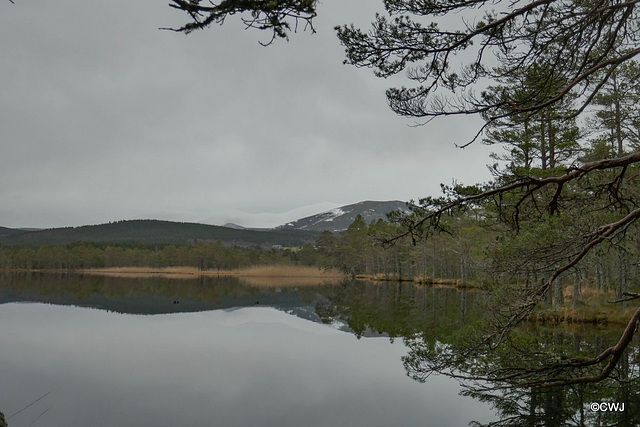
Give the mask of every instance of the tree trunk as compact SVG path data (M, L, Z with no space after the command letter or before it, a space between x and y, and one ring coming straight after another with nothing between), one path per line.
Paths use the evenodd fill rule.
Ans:
M620 96L616 73L613 73L612 80L613 84L614 102L615 114L614 118L615 122L615 134L617 145L617 154L620 158L622 156L624 151L623 142L623 138L621 126L622 120L622 116L620 100Z
M616 297L619 299L623 297L623 293L627 291L627 268L626 255L623 250L619 250L618 263L618 285L616 289Z
M579 302L580 295L580 291L582 279L580 271L576 269L575 272L574 278L574 282L572 296L572 300L571 302L573 307L577 307L577 306Z
M563 285L561 280L558 280L553 283L553 307L557 308L561 308L564 304Z
M548 124L548 133L547 131L548 139L548 163L550 168L554 168L556 165L556 154L555 150L556 146L555 136L555 131L553 127L552 121L550 117L547 118Z
M540 149L541 167L543 170L547 170L547 154L546 137L546 133L545 122L543 119L540 124L540 133L541 131L540 139Z

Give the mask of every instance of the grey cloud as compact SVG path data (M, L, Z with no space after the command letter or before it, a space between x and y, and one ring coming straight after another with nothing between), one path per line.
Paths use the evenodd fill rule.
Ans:
M409 127L412 122L396 116L385 106L384 89L393 82L376 79L371 72L342 65L343 53L331 27L354 20L366 26L379 4L365 0L323 3L317 23L318 34L302 33L264 49L258 43L265 35L232 22L187 36L157 29L164 26L178 26L182 18L164 4L147 0L133 3L116 0L107 4L91 4L69 0L53 3L42 0L0 5L0 39L3 91L0 104L0 226L51 226L76 225L155 214L170 219L206 220L216 212L281 213L319 203L346 204L368 199L408 199L438 192L439 182L450 182L454 176L468 182L489 178L484 165L488 150L478 144L462 152L453 146L476 131L447 120L420 128Z

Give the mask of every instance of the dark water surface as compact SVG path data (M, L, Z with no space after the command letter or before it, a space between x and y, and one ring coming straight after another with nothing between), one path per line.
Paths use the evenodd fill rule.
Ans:
M634 425L636 391L627 395L627 421L584 412L589 402L602 397L582 394L577 404L570 389L544 395L544 400L531 390L514 397L502 395L497 399L474 395L475 399L461 394L464 388L453 378L431 374L423 384L410 378L403 363L417 334L425 341L441 343L460 328L477 319L482 293L399 284L347 282L338 285L270 288L252 286L235 278L186 280L112 278L65 275L0 275L0 407L10 426L337 426L466 426L475 421L482 425L501 419L514 419L501 425L591 425L591 420L604 421L601 425ZM617 396L615 389L608 388L608 396ZM558 341L557 333L550 340Z

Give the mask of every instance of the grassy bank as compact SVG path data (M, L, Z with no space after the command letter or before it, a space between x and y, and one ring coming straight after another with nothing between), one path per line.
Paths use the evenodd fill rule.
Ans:
M631 301L622 303L615 303L616 298L613 290L603 291L589 285L582 285L578 293L578 297L576 301L573 286L564 287L563 295L565 303L560 307L542 307L530 316L529 320L542 324L603 324L615 324L626 325L634 314L640 304L640 300Z

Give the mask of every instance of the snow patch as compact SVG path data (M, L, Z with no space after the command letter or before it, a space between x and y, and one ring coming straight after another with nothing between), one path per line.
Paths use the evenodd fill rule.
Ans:
M319 215L319 219L311 225L315 225L322 222L331 222L338 217L345 214L346 212L340 208L336 208L329 211L323 213Z

